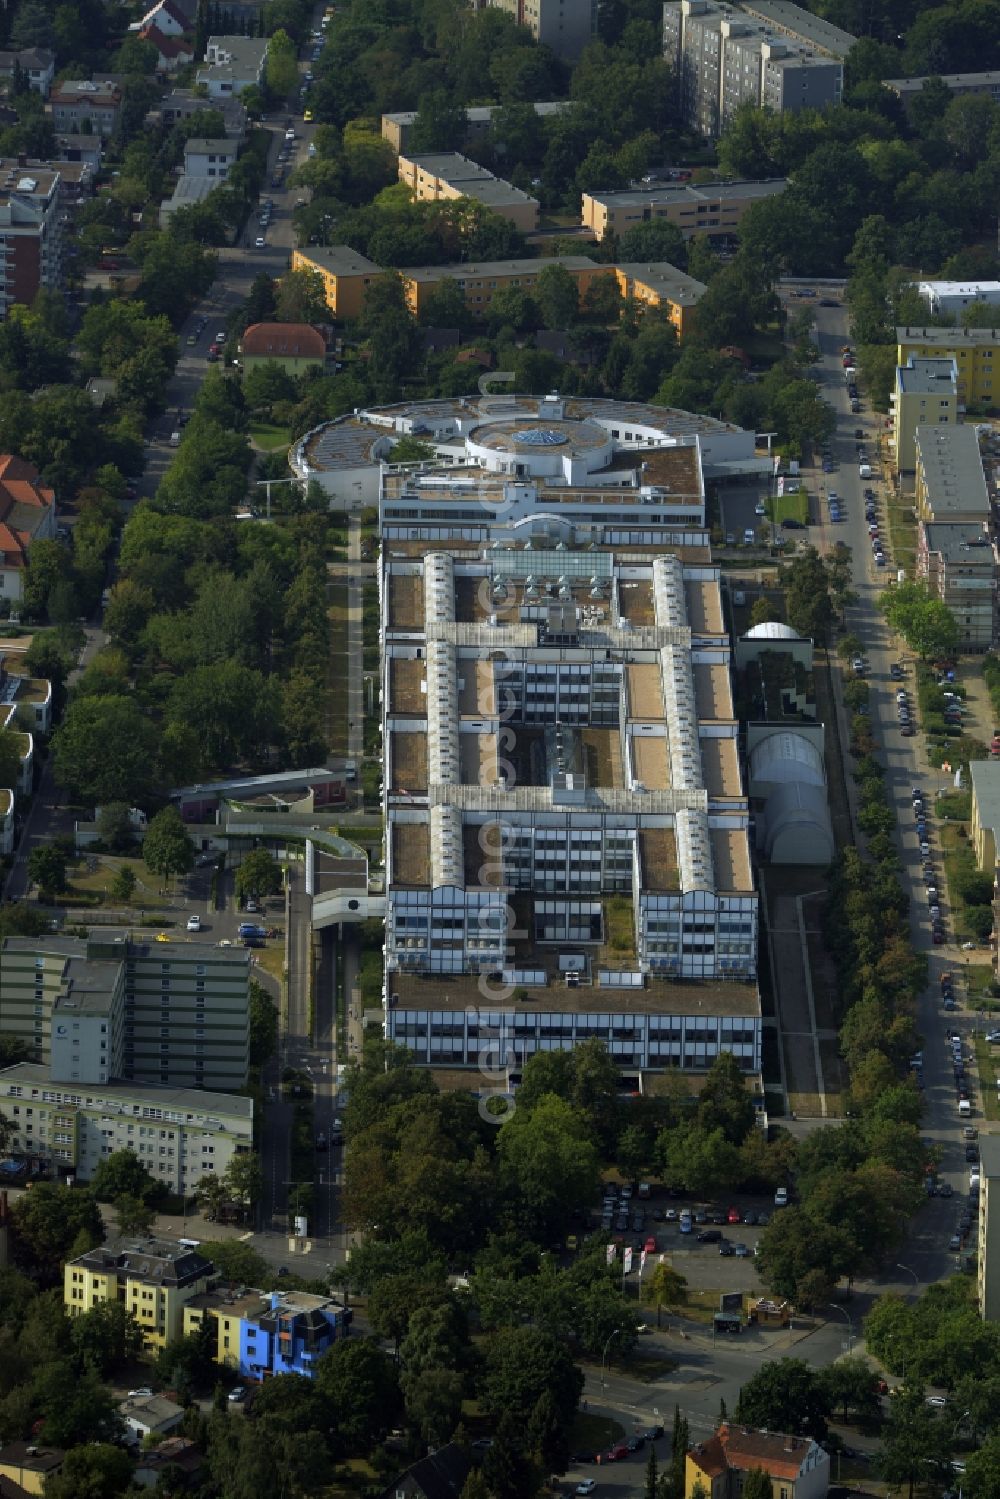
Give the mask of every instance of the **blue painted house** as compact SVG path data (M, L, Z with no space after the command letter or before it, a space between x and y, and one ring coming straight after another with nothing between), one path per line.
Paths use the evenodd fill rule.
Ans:
M215 1361L248 1381L260 1382L276 1375L296 1373L312 1379L316 1364L322 1354L346 1333L354 1314L332 1298L298 1291L245 1291L221 1285L199 1297L185 1308L185 1333L194 1332L207 1315L213 1318L216 1328Z

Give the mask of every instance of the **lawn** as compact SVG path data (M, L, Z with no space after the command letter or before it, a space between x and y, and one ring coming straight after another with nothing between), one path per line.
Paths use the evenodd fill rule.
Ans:
M332 755L345 755L348 748L348 678L347 665L348 643L348 591L346 582L331 580L328 586L328 618L330 622L329 659L327 678L327 707L326 736Z
M291 443L291 436L290 429L265 422L257 421L250 421L249 432L252 445L266 452L270 452L288 448Z
M887 491L886 506L892 562L895 567L903 567L911 579L915 574L916 537L917 529L911 497L899 497Z
M284 976L284 939L279 939L269 946L254 950L253 955L256 964L280 983Z
M800 489L792 492L773 496L767 501L768 515L772 522L779 525L786 519L793 519L804 525L808 524L809 516L809 504L807 491Z
M981 1101L984 1116L989 1121L1000 1121L1000 1090L996 1085L996 1080L1000 1073L1000 1059L995 1055L994 1050L982 1037L977 1037L975 1041L976 1060L979 1074Z

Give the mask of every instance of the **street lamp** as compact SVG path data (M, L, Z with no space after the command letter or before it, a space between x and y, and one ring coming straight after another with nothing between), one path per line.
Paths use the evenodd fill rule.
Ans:
M844 1316L848 1328L847 1353L850 1354L852 1350L854 1337L853 1328L853 1322L845 1308L837 1304L831 1303L827 1304L828 1308L836 1311Z
M620 1327L613 1330L606 1341L602 1355L601 1376L601 1382L602 1394L606 1389L606 1380L605 1375L607 1358L610 1345L614 1338L621 1335L623 1329Z
M914 1295L919 1294L919 1279L915 1271L911 1268L897 1262L894 1267L913 1277L914 1285Z

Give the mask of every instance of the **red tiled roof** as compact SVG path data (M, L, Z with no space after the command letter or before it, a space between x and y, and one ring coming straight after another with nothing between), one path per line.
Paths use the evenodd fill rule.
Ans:
M27 560L27 549L39 524L55 502L54 491L40 484L38 473L34 466L13 455L0 455L0 552L3 556L5 565L23 567Z
M308 324L267 322L251 325L245 330L242 341L243 357L274 358L325 358L326 346L322 335L314 328Z
M712 1438L692 1449L690 1455L700 1469L715 1478L729 1469L744 1471L754 1468L764 1469L771 1477L793 1480L798 1476L812 1445L811 1439L778 1433L758 1431L731 1424L724 1423Z
M183 38L169 36L162 32L154 21L140 29L139 35L142 39L153 44L163 58L173 58L181 55L193 58L193 47Z

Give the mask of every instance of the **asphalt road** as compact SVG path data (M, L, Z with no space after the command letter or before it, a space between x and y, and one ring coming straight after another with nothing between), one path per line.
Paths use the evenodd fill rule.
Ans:
M880 529L886 537L884 483L859 479L855 427L865 427L867 450L875 467L877 416L850 413L839 349L848 341L846 308L816 308L816 336L820 353L819 388L835 409L839 423L829 446L836 464L835 473L821 476L827 488L835 488L844 503L845 521L831 526L823 503L821 528L812 527L812 540L842 541L852 548L854 581L859 603L849 611L848 628L863 640L869 665L871 723L897 818L903 884L911 898L910 928L914 948L928 955L930 981L919 1002L918 1021L924 1040L924 1135L940 1149L940 1179L949 1182L955 1194L949 1199L931 1198L917 1216L903 1256L908 1269L899 1274L899 1267L877 1284L903 1290L931 1283L955 1271L956 1260L947 1248L948 1238L969 1193L961 1123L958 1116L947 1033L954 1029L970 1037L975 1019L965 1008L949 1016L940 1009L940 974L947 969L956 973L960 999L963 956L954 946L933 947L911 796L913 786L922 787L927 808L932 862L944 878L933 810L936 794L950 783L925 763L922 734L906 739L900 733L895 704L896 685L889 676L890 662L907 659L900 642L892 637L878 608L878 599L895 567L875 570L864 510L863 489L870 486L877 490ZM911 664L905 684L914 701L914 678ZM945 898L943 913L949 936L954 935ZM981 1109L971 1121L982 1128Z

